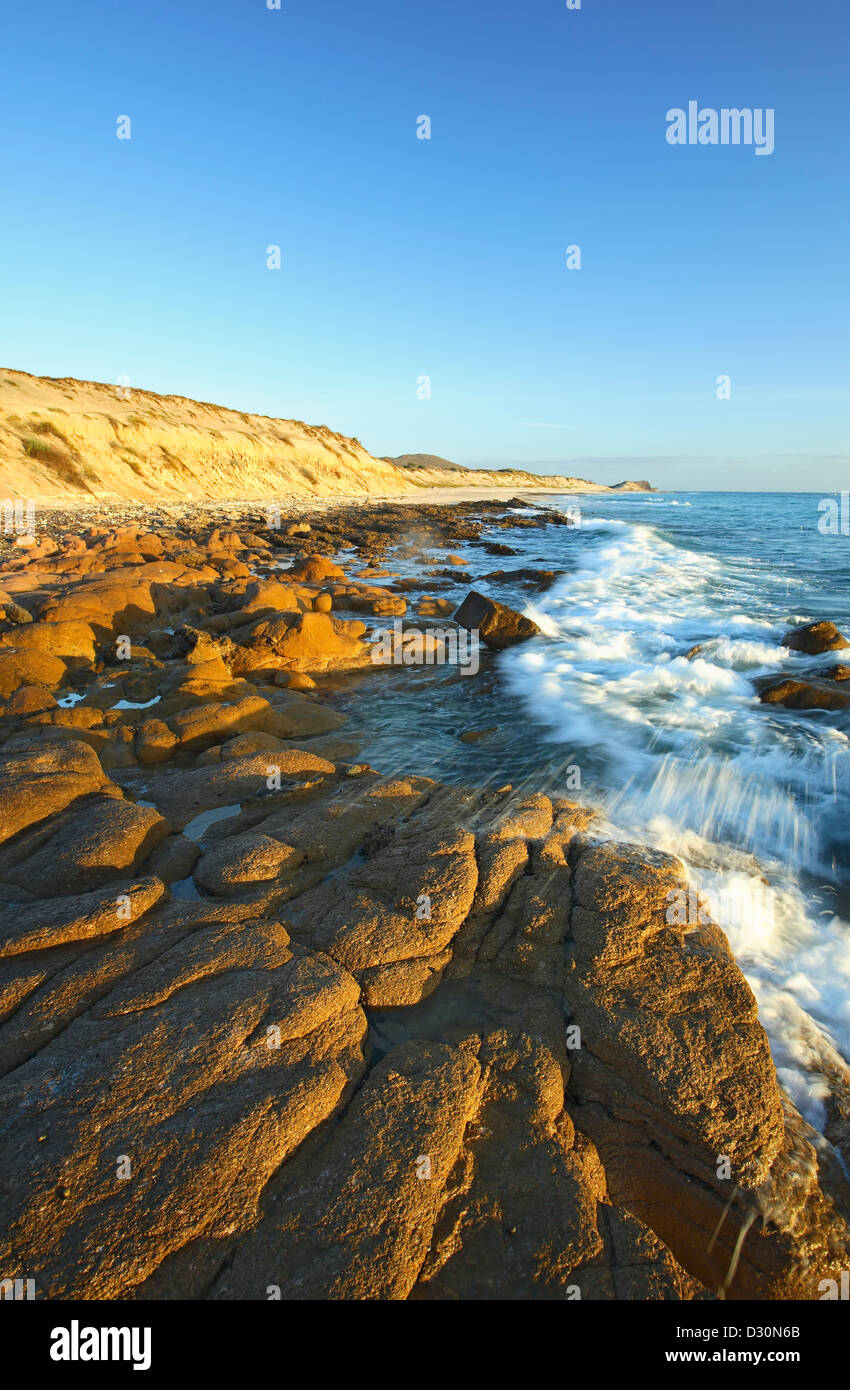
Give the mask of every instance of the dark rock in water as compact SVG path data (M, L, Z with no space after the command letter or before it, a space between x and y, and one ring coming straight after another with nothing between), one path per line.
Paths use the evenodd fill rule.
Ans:
M469 630L477 630L482 640L490 647L502 649L534 636L541 631L535 622L497 601L487 598L476 591L471 591L455 614L455 621Z
M495 542L480 542L481 546L488 554L497 555L508 555L512 556L518 553L516 549L506 544Z
M809 655L818 655L825 652L850 647L850 643L831 621L819 621L791 630L782 638L782 645L792 650L802 652Z
M516 583L533 587L539 591L548 590L565 572L561 570L557 571L541 570L530 568L522 568L517 570L507 571L499 570L486 574L481 578L496 583Z
M469 582L470 575L461 572L443 568L425 570L425 575L430 579L435 578L453 583L460 583Z
M702 652L705 644L699 643L690 648L683 654L686 659L691 660Z
M850 703L850 694L834 688L834 683L821 683L813 680L787 679L776 681L769 677L771 684L756 683L760 688L759 698L762 703L773 704L780 704L788 708L801 710L814 709L835 709L847 707Z
M850 679L850 665L842 664L830 667L824 667L812 672L812 678L835 681L844 681Z

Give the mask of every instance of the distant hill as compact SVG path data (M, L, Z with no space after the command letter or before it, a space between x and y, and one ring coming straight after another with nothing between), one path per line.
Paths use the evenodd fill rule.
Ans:
M596 485L580 479L540 476L520 470L470 470L435 456L414 454L395 459L375 458L359 441L325 427L253 414L183 397L69 378L47 378L0 367L0 498L26 498L45 502L93 496L136 501L358 495L387 496L410 494L421 488L484 487L577 491L598 490ZM645 488L647 484L620 484L624 487Z
M395 457L385 457L384 461L403 468L437 468L447 471L457 471L462 472L471 470L465 470L462 465L457 464L438 456L427 454L408 454Z
M441 457L428 454L406 454L394 457L384 456L383 461L414 473L422 485L439 485L429 481L434 471L454 474L454 486L480 486L484 480L498 481L498 486L516 486L526 489L531 486L566 491L655 491L647 481L626 481L613 485L598 484L586 479L570 476L537 474L513 468L497 469L470 469ZM450 485L444 477L443 485Z

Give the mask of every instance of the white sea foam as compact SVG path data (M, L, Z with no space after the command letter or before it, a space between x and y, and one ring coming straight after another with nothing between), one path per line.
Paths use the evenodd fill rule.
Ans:
M850 764L846 721L823 710L809 717L759 704L751 677L812 664L781 645L784 626L761 600L765 589L778 583L766 561L728 561L667 542L649 526L618 519L586 519L573 538L574 569L529 610L548 640L505 654L508 682L582 770L583 794L598 803L612 833L674 853L684 861L689 876L709 897L738 892L746 882L764 884L752 910L720 923L756 996L781 1079L808 1119L821 1126L826 1090L823 1068L850 1057L850 925L835 914L836 850L850 806ZM842 659L839 651L819 660L824 666ZM782 595L799 580L784 576Z

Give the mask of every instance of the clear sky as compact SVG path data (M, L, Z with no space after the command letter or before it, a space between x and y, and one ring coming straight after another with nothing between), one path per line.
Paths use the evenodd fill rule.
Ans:
M669 488L834 489L850 486L850 296L848 292L850 19L847 0L582 0L578 11L551 0L285 0L276 11L261 0L44 0L6 10L1 101L0 363L41 374L116 381L326 425L358 437L375 453L431 452L474 467L518 463L613 481L637 475ZM699 106L773 108L776 150L760 157L752 146L671 146L666 140L668 109ZM266 246L281 245L281 270L267 269ZM581 269L566 269L567 246L581 246ZM118 140L116 119L128 114L133 138ZM431 140L416 138L420 115L431 117ZM717 399L718 376L730 377L731 399ZM416 395L421 376L431 378L430 400Z

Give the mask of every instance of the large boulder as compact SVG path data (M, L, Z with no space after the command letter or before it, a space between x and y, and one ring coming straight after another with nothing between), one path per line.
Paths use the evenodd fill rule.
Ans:
M809 655L819 655L825 652L850 647L850 643L831 621L817 621L789 631L782 639L782 645L790 650L802 652Z
M530 619L508 607L475 591L471 591L455 614L455 621L463 627L478 634L488 647L503 649L535 636L541 629Z
M320 612L307 612L274 641L275 649L284 662L286 669L307 673L350 668L368 664L370 660L369 648L361 641L362 625L355 623L347 624Z
M840 688L840 683L824 681L797 679L785 679L775 680L771 679L760 686L759 699L763 704L782 705L788 708L800 710L827 709L838 709L850 706L850 694Z
M344 578L344 572L337 564L326 557L316 554L311 554L294 564L287 573L289 577L301 580L311 584L323 584L327 579L336 578Z

